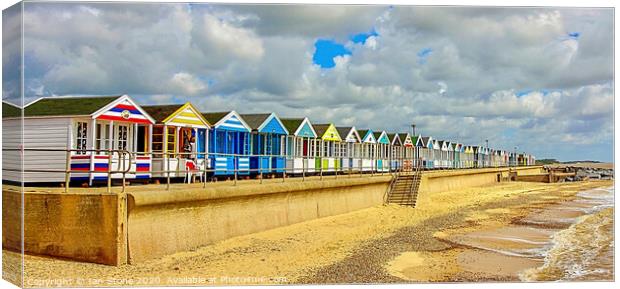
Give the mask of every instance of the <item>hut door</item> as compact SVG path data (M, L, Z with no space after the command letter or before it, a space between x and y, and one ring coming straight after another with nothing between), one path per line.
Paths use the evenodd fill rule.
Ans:
M180 153L179 157L184 158L189 158L191 157L190 153L193 153L192 143L191 140L193 136L193 129L189 128L181 128L179 133L177 142L179 145L178 150L181 154Z
M204 129L198 129L198 135L196 139L197 141L197 152L200 153L206 153L206 130ZM204 154L200 154L199 153L198 158L204 158L205 156Z
M309 140L307 139L303 139L303 155L301 156L308 156L308 144Z
M148 132L148 127L146 126L138 126L137 132L137 145L136 143L137 148L137 152L147 152L148 150L147 144L148 142L147 138Z

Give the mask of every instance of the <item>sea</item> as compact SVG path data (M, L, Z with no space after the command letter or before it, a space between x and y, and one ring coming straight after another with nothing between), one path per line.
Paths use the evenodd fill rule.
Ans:
M570 222L569 226L554 233L549 244L540 248L537 254L545 259L543 265L537 268L528 269L520 273L520 279L528 282L543 281L614 281L614 187L598 188L578 193L576 200L571 202L574 209L583 211L583 215L573 218L564 218L563 221Z

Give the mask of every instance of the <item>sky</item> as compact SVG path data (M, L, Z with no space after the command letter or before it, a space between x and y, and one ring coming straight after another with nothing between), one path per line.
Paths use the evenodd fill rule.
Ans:
M274 112L281 117L309 117L313 123L333 122L337 125L395 132L410 132L412 123L416 123L416 134L481 146L488 138L490 147L531 153L540 159L613 161L613 10L596 8L516 8L391 6L385 5L248 5L161 3L38 3L26 2L23 15L24 41L24 103L42 96L128 94L140 104L160 104L192 102L204 112L234 110L244 113ZM5 9L3 20L3 99L21 104L19 89L19 14Z

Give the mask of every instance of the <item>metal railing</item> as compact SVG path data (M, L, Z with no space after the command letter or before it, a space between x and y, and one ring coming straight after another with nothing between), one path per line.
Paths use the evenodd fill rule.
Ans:
M125 190L126 174L130 172L133 153L127 150L109 149L105 150L99 149L40 149L24 148L20 149L3 149L3 151L18 151L23 154L30 152L46 152L50 153L57 152L61 152L65 153L65 170L41 169L20 169L2 168L3 171L11 171L25 173L65 173L64 182L65 193L67 193L70 186L70 178L72 173L77 174L82 174L101 173L100 171L92 170L90 169L92 161L92 157L89 160L89 170L75 170L71 169L71 161L73 156L86 156L90 157L95 155L85 153L99 153L104 152L104 155L108 155L108 168L105 173L107 174L108 192L111 192L111 180L113 174L122 174L122 182L123 180L122 193ZM113 154L118 154L119 166L122 164L122 169L112 170Z
M442 159L426 160L422 158L407 158L403 157L371 158L340 156L299 156L252 154L240 154L197 152L132 152L127 150L111 149L44 149L26 148L22 149L3 149L3 151L38 152L65 152L65 169L21 169L3 168L4 171L10 171L26 173L64 173L64 188L67 193L71 182L71 174L87 174L89 183L93 182L92 174L99 173L106 173L107 193L111 192L114 176L120 174L122 192L126 190L127 174L148 174L150 179L166 179L166 190L170 189L172 179L182 177L190 182L194 177L199 176L205 188L209 177L225 177L232 178L233 184L237 185L240 176L254 176L259 179L259 183L263 183L264 175L281 176L284 183L289 175L301 176L301 181L305 181L307 175L316 175L322 181L325 175L330 175L337 179L340 175L351 177L358 173L360 177L390 174L396 174L406 171L411 172L416 169L461 169L455 167L454 162L451 168L444 167L432 168L425 167L426 161L440 162L448 160ZM72 158L76 156L84 156L89 157L89 169L71 170ZM148 171L132 171L132 165L137 161L136 157L150 157ZM94 169L94 157L103 155L109 156L107 170L103 171ZM217 158L227 158L225 168L217 168ZM288 165L289 161L293 161L301 158L302 168ZM281 159L283 163L281 167L273 165L273 159ZM239 163L240 159L247 159L247 166L240 168ZM191 170L184 161L192 161L196 167ZM155 170L153 167L156 162L165 169ZM251 165L251 158L258 158L257 165ZM462 168L474 168L476 163L474 160L470 160L471 166ZM263 167L263 161L266 157L269 167ZM118 162L117 169L113 169L114 162ZM309 163L314 160L314 167ZM370 161L370 166L363 165ZM327 167L323 161L328 161ZM232 168L228 166L230 160ZM344 166L346 160L348 165Z

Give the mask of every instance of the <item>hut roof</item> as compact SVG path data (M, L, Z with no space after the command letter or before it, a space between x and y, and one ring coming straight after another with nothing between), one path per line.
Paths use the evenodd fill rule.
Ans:
M100 96L94 97L90 96L72 97L47 97L41 98L25 106L24 111L24 116L67 116L90 115L119 98L123 95L119 95L115 96Z
M7 102L3 101L2 104L2 116L3 118L14 117L21 117L21 109L17 106Z
M404 141L407 137L408 133L398 133L399 138ZM413 139L412 137L412 141L414 141Z
M142 108L158 123L162 123L164 119L165 119L175 112L185 104L170 104L168 105L162 105L142 106Z
M353 127L336 127L336 129L341 137L346 138Z
M304 118L284 118L280 119L282 123L285 127L291 134L296 132L296 131L303 122L304 120Z
M329 128L331 124L313 124L313 126L318 136L323 136L327 130Z
M230 113L232 111L228 111L226 112L216 112L206 113L202 113L203 116L209 123L214 124L221 120L224 117Z
M422 141L424 146L427 147L428 145L428 144L430 137L422 137Z
M420 137L420 135L414 135L416 136L411 136L412 143L415 145Z
M370 130L368 129L358 129L358 133L359 133L361 138L363 138L367 135Z
M247 124L254 130L258 129L271 115L271 113L264 113L260 114L242 114L240 115Z

